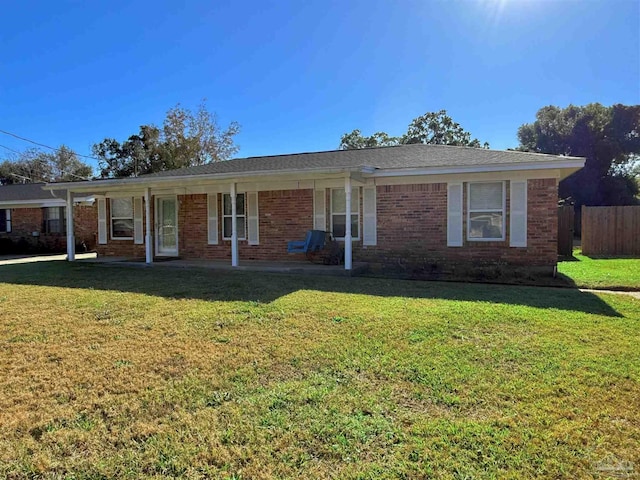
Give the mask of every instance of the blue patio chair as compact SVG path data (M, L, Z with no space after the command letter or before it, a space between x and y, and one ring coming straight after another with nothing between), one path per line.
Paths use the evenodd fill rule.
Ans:
M287 253L309 253L318 251L324 248L326 232L319 230L309 230L304 241L291 241L287 243Z

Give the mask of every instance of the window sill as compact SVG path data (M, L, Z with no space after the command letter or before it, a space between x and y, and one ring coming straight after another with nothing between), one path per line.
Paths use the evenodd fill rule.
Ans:
M133 237L111 237L111 240L117 240L115 241L126 240L132 240L135 238Z
M470 242L481 242L479 243L486 242L502 242L506 241L506 238L468 238L467 241Z

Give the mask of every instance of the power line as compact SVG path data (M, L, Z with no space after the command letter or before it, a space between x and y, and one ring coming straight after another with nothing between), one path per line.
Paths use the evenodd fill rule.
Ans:
M59 152L62 149L52 147L32 140L4 130L0 129L0 133L2 133L19 139L39 146L52 150ZM101 161L98 158L81 154L71 151L76 155L80 157L86 158L98 161ZM16 151L7 147L3 147L9 150ZM19 151L15 153L20 153Z
M22 153L18 151L1 144L0 143L0 147L4 148L14 153L20 154Z

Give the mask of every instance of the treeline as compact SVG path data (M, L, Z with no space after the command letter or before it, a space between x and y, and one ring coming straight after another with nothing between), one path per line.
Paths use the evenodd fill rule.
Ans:
M0 163L0 183L75 181L93 178L95 174L100 178L132 177L144 174L226 160L239 152L234 137L241 131L237 121L221 128L215 114L210 112L203 101L194 112L179 105L169 109L161 126L142 125L138 132L121 142L112 138L106 138L91 148L98 165L97 172L64 144L52 152L30 149ZM521 125L517 132L519 143L515 150L558 155L586 157L585 167L561 182L559 191L561 200L577 205L629 205L638 203L640 168L640 105L630 106L618 104L609 107L594 103L584 106L545 106L538 111L534 122ZM383 131L367 136L357 129L342 135L339 149L354 149L418 143L483 148L489 148L489 143L478 140L450 117L445 110L427 113L412 120L403 135L393 136Z
M68 147L63 145L53 151L47 152L37 149L29 149L0 162L0 184L36 182L79 181L97 177L104 178L131 177L154 172L210 163L230 159L239 149L234 140L240 129L238 122L232 122L224 128L219 125L216 114L209 111L203 101L194 112L179 105L169 109L161 127L151 124L140 126L139 132L121 142L112 138L106 138L92 147L92 153L98 164L97 172Z
M565 108L546 106L537 111L535 122L521 125L517 133L519 144L516 150L548 154L586 157L585 167L561 182L559 188L560 200L576 205L629 205L638 204L640 169L640 105L628 106L618 104L608 107L595 103L584 106L569 106ZM364 148L416 143L488 148L488 143L481 143L443 111L429 112L413 120L404 135L394 137L383 131L365 137L358 129L342 135L340 149Z

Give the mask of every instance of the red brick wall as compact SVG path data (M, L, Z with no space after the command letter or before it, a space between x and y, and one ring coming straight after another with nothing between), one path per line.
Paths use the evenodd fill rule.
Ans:
M96 212L96 245L95 249L98 253L100 255L116 257L137 258L141 258L145 257L145 244L135 244L133 239L129 240L112 239L111 235L110 214L110 202L107 198L106 205L107 231L107 244L97 244L97 201L95 206ZM144 203L143 204L143 236L146 223L145 224ZM151 203L152 209L152 219L153 217L153 199Z
M555 265L557 258L557 184L555 178L528 181L528 247L518 248L509 246L509 187L507 183L507 209L505 220L506 240L496 242L475 242L466 240L466 220L464 224L464 245L460 247L447 247L447 183L377 186L377 206L378 238L376 247L362 246L361 241L353 241L354 261L367 261L385 263L403 262L482 263L502 263L537 266ZM303 239L307 231L313 228L313 190L259 191L259 245L249 245L246 240L239 241L239 260L302 260L304 255L286 254L287 241ZM231 261L231 246L229 240L222 240L222 194L217 195L218 207L219 245L208 245L207 218L207 194L178 195L179 256L188 259L223 259ZM112 240L109 233L108 244L96 246L100 254L113 256L144 257L145 245L134 245L133 240ZM327 230L330 224L330 204L327 190ZM362 199L360 205L360 235L362 235ZM466 218L466 183L464 190L465 220ZM109 202L107 202L107 218L109 218Z
M466 241L466 221L467 189L465 183L464 194L464 243L462 247L447 247L447 183L407 185L377 186L377 220L378 232L377 247L354 247L354 259L386 263L403 262L433 262L488 263L498 262L519 265L555 265L557 260L557 187L555 179L528 180L528 240L526 248L509 247L509 186L507 181L507 212L505 220L506 237L504 241L488 242Z
M27 243L32 248L38 250L57 251L62 252L66 251L66 231L61 233L43 233L43 208L37 208L21 208L11 209L11 219L12 231L8 233L0 233L0 238L8 238L15 242ZM97 212L95 206L74 206L74 220L76 243L85 243L88 249L92 249L95 244L95 238L97 230ZM33 236L33 232L38 232L40 236Z
M239 260L301 260L304 254L287 254L287 241L303 239L307 231L313 228L313 190L284 190L258 192L259 236L259 245L249 245L246 240L239 241ZM219 245L208 245L207 194L179 196L179 255L184 258L231 259L231 241L222 239L222 194L217 195L218 207Z
M97 207L94 202L94 205L88 206L74 206L74 233L76 244L84 243L88 250L94 250L97 243Z

